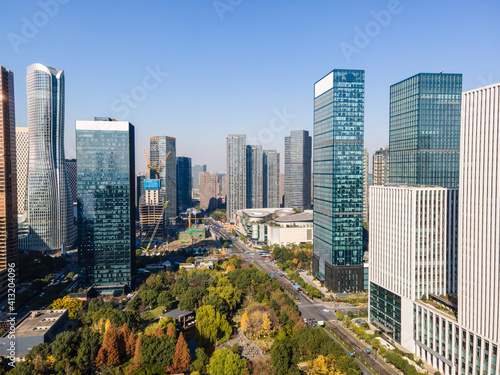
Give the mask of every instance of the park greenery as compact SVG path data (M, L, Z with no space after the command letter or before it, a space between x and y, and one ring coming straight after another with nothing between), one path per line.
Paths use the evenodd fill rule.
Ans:
M144 375L186 373L197 375L242 374L261 374L266 375L299 374L298 362L310 362L310 374L323 374L324 368L329 368L328 374L359 375L361 371L353 359L346 355L340 346L329 338L323 329L306 327L294 302L267 273L242 263L241 258L233 256L211 270L206 269L182 270L175 272L162 272L150 275L135 292L130 296L92 298L88 303L66 296L55 298L50 302L52 308L67 308L75 328L59 334L53 342L39 345L33 348L23 361L8 373L16 375L47 374L125 374ZM223 347L228 340L235 335L239 327L247 338L256 342L264 337L270 343L262 358L248 360L241 355L239 346ZM196 312L196 324L185 332L174 319L159 315L176 308Z

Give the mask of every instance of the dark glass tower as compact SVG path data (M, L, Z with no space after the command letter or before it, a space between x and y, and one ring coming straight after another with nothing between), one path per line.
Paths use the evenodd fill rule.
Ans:
M78 169L78 217L79 279L85 287L95 284L102 293L119 293L131 288L135 254L135 185L134 126L128 122L109 120L107 121L76 121L76 134Z
M315 84L313 162L314 180L314 242L313 271L316 276L324 281L328 290L353 292L363 290L363 199L364 119L364 70L334 70Z
M390 86L390 169L389 178L391 184L405 184L415 186L421 185L453 188L458 187L459 166L460 128L462 81L462 74L426 73L421 73Z
M158 173L161 180L161 201L164 202L168 201L168 204L165 210L165 218L164 222L167 223L169 220L174 223L177 216L177 193L176 150L176 138L165 136L150 137L150 163L155 166L160 166Z
M285 158L284 163L285 167L284 178L284 193L285 207L295 208L301 211L311 208L311 168L312 146L312 139L309 135L309 132L305 130L296 130L290 132L290 136L285 137Z
M191 200L192 181L191 162L191 158L187 157L177 157L177 196L178 208L179 212L183 212L188 208L192 207Z

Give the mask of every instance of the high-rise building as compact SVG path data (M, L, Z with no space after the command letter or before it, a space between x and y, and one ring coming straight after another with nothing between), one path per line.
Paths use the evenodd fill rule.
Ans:
M165 212L165 223L169 220L174 221L177 216L177 209L178 205L177 200L177 184L176 161L176 139L172 137L160 136L150 137L150 161L152 165L158 166L163 162L158 172L161 180L161 198L164 202L168 201L168 202ZM170 151L169 157L165 158Z
M93 121L76 121L76 135L78 170L78 244L79 279L83 286L95 285L103 293L122 293L131 288L135 257L135 141L134 126L128 122L102 119Z
M228 188L227 195L227 217L228 221L234 222L236 211L247 208L247 163L246 159L247 155L246 144L246 135L229 134L226 140L226 155Z
M200 203L200 207L205 210L208 209L213 209L217 207L218 187L218 182L217 175L207 172L200 172L199 177Z
M77 160L75 159L66 159L66 164L68 176L73 203L77 203Z
M8 293L9 276L14 270L13 280L17 281L17 271L18 267L17 262L18 238L17 228L18 224L17 187L16 162L16 138L15 115L14 86L14 81L13 72L0 65L0 130L1 134L0 147L0 185L2 189L0 196L0 300L6 298Z
M380 185L384 186L389 184L389 146L385 146L374 153L373 158L373 185Z
M205 165L196 165L192 166L192 187L193 189L197 189L199 185L199 173L202 172L206 172L207 170L207 166Z
M64 92L64 72L39 64L33 64L27 67L28 119L30 152L29 153L27 201L27 219L29 226L29 234L19 243L23 249L53 253L74 246L76 239L76 229L73 211L73 204L65 160L64 143L64 109L65 105Z
M331 72L315 84L314 121L314 231L313 274L324 282L325 286L330 290L344 292L356 292L364 289L363 250L363 169L364 109L364 70L346 70L338 69Z
M247 180L246 186L247 190L246 196L247 198L246 208L263 208L263 151L261 145L247 145L247 154L246 158L247 170L246 174Z
M284 164L285 168L284 175L284 206L294 208L300 211L303 211L311 208L311 169L312 147L312 138L309 136L309 132L304 130L291 131L290 136L285 137L285 157Z
M139 206L141 197L144 193L144 181L147 177L146 174L140 173L141 174L136 174L136 183L135 187L136 195L135 205L136 209L136 220L140 220L139 210Z
M364 149L363 168L363 222L368 222L369 208L369 155L368 151L365 147Z
M284 207L284 188L285 182L284 173L280 173L280 186L279 190L280 198L280 207Z
M280 153L275 150L263 150L263 208L279 208L280 206L280 158Z
M227 175L225 172L222 176L221 181L221 194L220 194L222 198L226 199L227 195L227 189L228 191L227 182Z
M17 194L18 214L21 215L25 212L25 201L27 181L27 176L29 156L29 131L28 127L16 127L16 160L17 182Z
M374 186L370 188L370 274L369 278L370 298L370 321L382 329L390 328L394 339L407 346L413 331L413 301L430 295L443 296L456 292L456 258L457 242L456 227L458 200L458 190L438 187Z
M390 168L390 182L394 184L401 184L448 187L452 188L458 186L459 166L460 120L462 81L462 74L426 73L421 73L390 86L390 130L389 134Z
M188 208L192 207L191 199L192 189L192 179L191 162L191 158L187 157L177 157L177 197L178 207L179 213L184 211Z

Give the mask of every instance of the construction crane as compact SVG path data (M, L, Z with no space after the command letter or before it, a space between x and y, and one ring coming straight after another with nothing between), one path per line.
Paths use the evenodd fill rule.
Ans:
M155 174L154 179L158 179L160 177L159 175L159 171L161 167L171 153L171 151L169 151L163 159L158 166L155 165L151 163L149 157L148 158L145 148L144 150L144 154L146 159L148 171L147 176L149 178L151 178L151 172L152 170Z

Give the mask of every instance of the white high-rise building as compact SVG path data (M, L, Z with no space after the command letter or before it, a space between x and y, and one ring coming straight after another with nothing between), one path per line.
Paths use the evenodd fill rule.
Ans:
M401 187L371 186L370 193L370 320L382 329L389 328L392 332L393 337L404 345L413 331L413 301L422 297L429 298L429 295L443 296L456 291L455 284L450 282L456 269L448 262L449 254L456 254L456 209L458 194L457 189L449 189L437 187Z
M227 221L234 221L236 210L246 209L247 199L247 164L246 159L247 155L246 144L246 135L241 135L231 134L227 137L226 143L227 181Z
M25 199L27 180L27 176L29 156L29 132L28 127L16 127L16 149L17 185L18 207L18 214L22 215L24 213L25 205Z
M373 185L389 185L389 146L385 146L377 151L373 155Z

